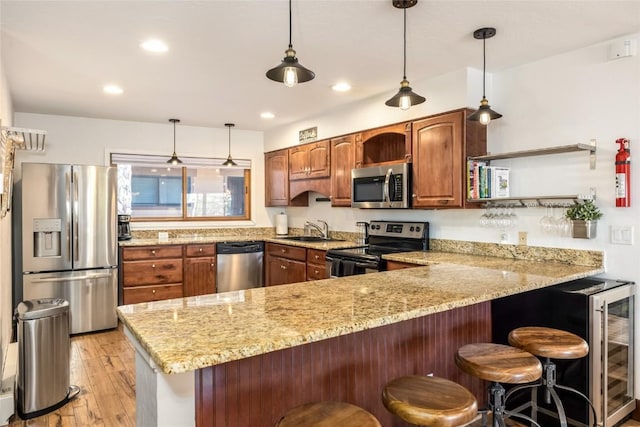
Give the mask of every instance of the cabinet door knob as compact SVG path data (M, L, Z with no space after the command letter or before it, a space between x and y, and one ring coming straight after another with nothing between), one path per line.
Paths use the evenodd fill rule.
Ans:
M155 294L156 292L156 291L154 288L152 291L152 294Z
M199 248L199 252L202 252L203 250L203 248Z
M279 266L281 267L281 269L285 270L288 268L284 265Z
M286 249L282 248L284 249L281 249L282 253L286 253Z
M320 256L316 255L314 256L317 261L319 258L319 257Z
M412 194L412 198L416 198L418 196L415 194L416 193Z
M156 254L156 251L155 250L151 250L151 254L154 255Z
M153 264L150 266L155 269L157 267L155 266L157 265Z
M316 269L314 269L314 274L317 275L319 274L319 271Z
M216 264L212 263L210 264L211 268L214 268L216 266L214 265Z

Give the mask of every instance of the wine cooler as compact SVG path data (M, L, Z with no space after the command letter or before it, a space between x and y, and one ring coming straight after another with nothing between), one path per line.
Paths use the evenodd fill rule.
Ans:
M590 349L588 357L575 360L555 360L557 367L557 383L572 387L588 396L596 409L598 426L613 427L635 410L634 382L634 311L635 284L631 282L594 278L585 278L550 287L496 300L492 304L494 342L506 343L509 331L519 326L543 326L561 329L577 334L588 342ZM560 397L564 405L570 425L579 426L593 426L592 414L583 400L569 393L560 391ZM554 418L555 406L543 403L542 395L537 398L542 415L538 417L544 424L544 416ZM518 404L531 396L516 396ZM547 424L555 425L550 418Z

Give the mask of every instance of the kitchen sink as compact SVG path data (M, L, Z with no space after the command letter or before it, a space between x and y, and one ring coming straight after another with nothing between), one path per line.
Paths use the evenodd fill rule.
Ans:
M301 241L306 242L322 242L341 241L345 241L342 239L326 238L318 236L290 236L288 237L282 237L283 240Z

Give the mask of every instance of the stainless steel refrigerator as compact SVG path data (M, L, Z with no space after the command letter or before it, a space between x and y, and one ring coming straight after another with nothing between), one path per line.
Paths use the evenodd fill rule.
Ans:
M116 168L110 167L31 163L23 163L19 193L22 258L22 300L56 297L64 298L70 303L71 334L113 328L117 326L117 228L116 195L117 175Z

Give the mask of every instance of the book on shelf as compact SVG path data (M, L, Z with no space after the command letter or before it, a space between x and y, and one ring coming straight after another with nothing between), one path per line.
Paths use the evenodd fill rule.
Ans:
M469 200L489 198L504 198L509 197L509 168L493 166L488 165L482 161L469 160L467 164L467 196Z

